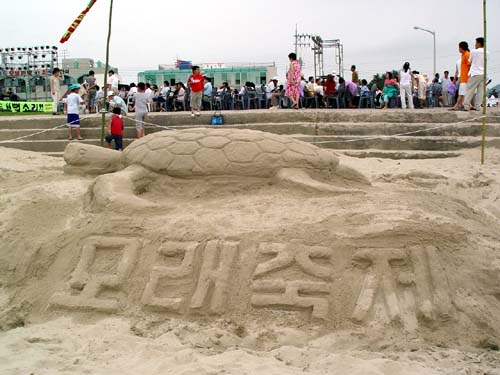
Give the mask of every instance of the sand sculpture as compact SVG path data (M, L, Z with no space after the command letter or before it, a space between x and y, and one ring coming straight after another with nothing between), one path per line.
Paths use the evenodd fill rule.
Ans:
M67 164L65 171L71 173L100 174L114 172L116 173L98 177L93 188L93 197L97 204L105 206L114 203L144 207L151 206L152 203L138 197L136 192L144 190L159 175L184 178L196 178L214 176L231 176L269 178L279 182L295 185L307 189L338 194L362 192L352 186L368 185L366 178L352 169L340 166L338 159L334 154L310 144L287 137L251 130L225 130L201 128L174 132L168 131L152 134L129 145L120 158L120 153L79 143L69 144L64 155Z
M124 153L81 144L70 144L65 152L66 172L86 175L61 175L59 168L31 190L18 192L16 185L8 199L19 199L18 210L1 214L9 219L0 229L4 239L0 259L1 279L9 299L9 311L0 312L0 320L12 327L27 321L62 315L101 317L113 315L156 322L172 319L206 322L229 319L250 331L254 325L264 327L272 323L327 334L334 331L361 332L369 336L424 339L434 343L464 343L476 345L486 339L495 342L500 336L500 318L498 242L498 220L484 215L461 200L447 196L450 186L442 186L442 194L430 188L414 188L425 179L449 181L435 172L393 174L402 183L369 183L353 169L341 167L335 154L287 137L252 131L217 129L197 129L154 134L132 143ZM493 182L474 176L470 180L482 187ZM375 170L379 162L373 160L370 169ZM83 203L90 194L93 204ZM31 182L31 174L21 181ZM494 184L490 190L498 194Z

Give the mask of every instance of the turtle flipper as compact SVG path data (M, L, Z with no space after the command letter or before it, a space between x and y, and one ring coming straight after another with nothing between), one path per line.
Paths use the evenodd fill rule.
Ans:
M154 173L139 165L132 165L118 172L99 176L91 188L92 204L100 208L108 208L112 207L118 209L123 207L130 208L147 208L156 206L153 202L138 197L137 193L150 183L155 176Z
M278 182L288 184L302 188L306 190L311 190L317 192L322 192L338 194L343 194L364 193L363 191L355 189L348 189L321 182L313 179L308 173L301 169L289 168L284 168L279 170L275 177Z

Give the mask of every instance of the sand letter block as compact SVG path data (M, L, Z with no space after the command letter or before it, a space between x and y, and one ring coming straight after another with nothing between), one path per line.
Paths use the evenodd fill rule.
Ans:
M173 259L180 260L180 265L175 267L161 266L156 266L152 269L150 278L143 293L142 302L145 306L172 311L179 312L186 297L181 295L174 297L157 297L158 285L163 278L171 281L189 278L193 276L193 269L195 261L195 257L199 242L177 242L169 241L162 245L158 251L160 257L165 257L169 259Z
M208 242L205 249L199 277L196 288L191 300L190 309L199 309L205 306L205 303L209 304L208 309L211 313L219 314L225 312L226 299L225 297L227 292L232 266L238 255L238 242L219 241L215 240Z
M371 309L375 302L376 296L379 289L383 291L385 305L384 306L390 320L396 320L400 318L401 313L396 292L396 284L391 267L391 262L396 261L406 261L408 257L404 250L396 249L364 249L356 252L353 257L353 262L360 267L367 269L362 288L357 301L352 317L355 321L362 321Z
M451 317L451 299L449 295L449 286L436 249L432 247L413 247L407 251L398 249L362 249L356 252L353 257L354 265L367 271L351 318L359 323L365 321L372 310L385 312L388 322L399 320L407 331L413 331L418 328L418 318L430 321L437 319L446 320Z
M258 265L254 273L254 279L291 266L295 262L306 274L327 280L331 279L333 271L331 267L326 266L313 262L313 258L321 258L323 263L327 263L332 257L333 251L328 248L317 246L306 246L296 242L292 242L288 244L276 243L264 243L259 246L259 253L263 255L271 255L275 257L270 260Z
M124 290L124 283L129 276L137 259L140 244L137 239L117 237L91 237L86 240L83 246L79 262L69 281L70 292L54 294L50 301L52 306L85 310L92 310L111 313L120 310L120 302L118 296L114 298L108 295ZM106 297L99 297L99 295L106 290Z
M251 297L251 304L256 307L265 307L298 310L310 309L312 318L326 320L329 312L328 297L330 290L330 286L326 281L331 281L333 270L330 264L333 253L331 249L318 246L306 246L296 241L287 244L279 243L264 243L259 246L259 253L264 256L272 256L272 258L258 265L253 275L252 290L255 294ZM323 280L324 281L296 280L297 276L280 276L275 279L269 279L271 274L290 268L295 263L304 274ZM319 259L320 263L313 260Z
M319 282L297 281L273 280L264 280L260 281L255 281L252 286L252 290L258 294L253 295L251 299L251 305L258 307L270 307L292 309L312 309L312 317L316 319L327 320L329 309L327 297L330 289L328 283Z

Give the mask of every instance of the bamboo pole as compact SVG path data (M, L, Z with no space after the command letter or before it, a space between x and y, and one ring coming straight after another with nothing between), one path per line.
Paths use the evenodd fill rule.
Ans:
M482 129L481 159L481 164L485 164L485 160L486 126L486 104L487 96L486 98L487 92L486 86L487 80L487 19L486 4L486 0L483 0L483 19L484 47L483 45L484 53L484 65L483 88L483 97L482 104L483 108Z
M104 138L106 123L106 111L105 113L107 94L107 81L109 66L109 51L111 35L112 27L113 0L111 0L110 3L109 21L108 30L107 42L106 47L106 57L104 73L104 85L103 89L102 110L102 121L101 136L100 143L102 147L104 144Z

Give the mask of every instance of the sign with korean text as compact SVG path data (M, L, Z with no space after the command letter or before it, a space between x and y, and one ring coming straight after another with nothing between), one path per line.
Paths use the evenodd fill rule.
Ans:
M39 112L48 113L52 112L53 107L53 103L45 102L22 102L4 101L0 101L0 112L32 112L34 113Z

